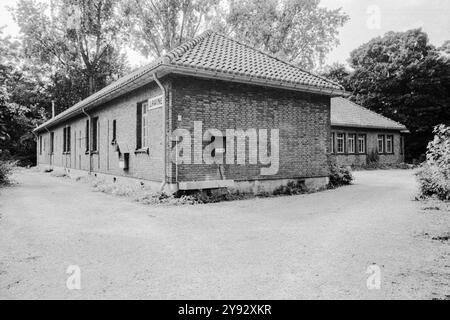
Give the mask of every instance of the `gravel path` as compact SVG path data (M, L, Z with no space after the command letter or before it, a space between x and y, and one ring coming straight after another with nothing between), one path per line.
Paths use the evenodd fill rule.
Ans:
M0 190L0 299L67 299L94 298L217 299L356 299L441 299L450 298L450 242L432 240L450 233L449 204L413 201L417 187L412 171L385 171L357 172L355 185L309 195L240 201L207 205L168 207L145 206L125 199L94 192L86 184L24 169L15 175L18 185ZM374 263L381 269L381 289L368 291L366 269ZM68 290L66 269L71 265L78 265L81 271L81 290Z

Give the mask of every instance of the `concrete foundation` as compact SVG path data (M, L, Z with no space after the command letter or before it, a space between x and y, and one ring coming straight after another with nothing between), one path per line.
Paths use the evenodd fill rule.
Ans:
M300 181L304 182L306 189L310 191L316 191L325 188L329 182L329 177L317 177L315 178L292 179L257 180L247 181L220 180L218 181L198 181L173 183L165 185L163 190L167 193L174 193L180 190L201 190L226 188L233 192L252 193L256 194L261 192L272 193L276 189L291 182L296 182ZM92 176L107 182L134 185L136 184L145 185L156 192L161 190L161 181L153 181L108 174L95 172L90 173L87 171L56 166L52 166L53 172L67 174L70 178L74 179L85 176ZM37 167L42 171L50 169L48 165L43 164Z

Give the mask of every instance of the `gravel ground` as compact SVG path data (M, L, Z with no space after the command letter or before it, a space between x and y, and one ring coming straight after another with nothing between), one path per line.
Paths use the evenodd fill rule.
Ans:
M240 201L205 205L172 207L143 205L121 198L93 192L87 184L23 169L14 175L18 185L0 190L0 299L96 299L130 298L145 299L437 299L450 299L450 242L445 240L450 231L449 204L413 201L417 187L412 171L383 171L357 172L355 184L351 186L309 195ZM75 264L81 269L81 290L70 290L66 288L67 267ZM381 269L381 289L368 290L366 269L374 263ZM443 237L441 241L432 238Z

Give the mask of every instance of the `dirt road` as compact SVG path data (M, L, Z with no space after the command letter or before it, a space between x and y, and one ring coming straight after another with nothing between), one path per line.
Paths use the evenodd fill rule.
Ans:
M431 239L450 233L450 219L448 205L413 201L416 191L416 184L412 171L387 171L357 172L355 184L351 186L309 195L240 201L207 205L171 207L145 206L128 200L91 191L87 184L25 170L14 175L18 185L0 190L0 299L91 298L222 299L353 299L450 298L450 242ZM65 284L69 276L66 272L69 266L79 266L81 273L81 290L69 290ZM370 275L365 272L373 263L380 269L381 289L368 290L366 282Z

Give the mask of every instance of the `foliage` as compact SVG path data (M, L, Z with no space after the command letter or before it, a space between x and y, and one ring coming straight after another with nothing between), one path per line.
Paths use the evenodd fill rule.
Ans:
M291 181L286 185L281 186L277 188L273 191L273 195L277 196L282 195L297 195L306 193L307 191L306 187L303 181L299 181L295 182Z
M175 47L192 38L199 34L209 23L215 11L215 7L219 4L220 0L163 0L159 1L147 0L134 0L122 2L121 10L126 18L126 26L132 47L140 52L145 56L159 57L166 53Z
M432 137L433 127L441 123L450 123L450 60L441 51L430 44L427 34L418 29L403 32L390 32L383 36L375 38L355 50L351 54L350 63L354 71L345 81L351 84L349 89L353 94L351 99L372 110L404 124L412 133L406 137L406 156L409 161L425 153L427 143Z
M79 98L83 98L102 88L113 79L123 74L124 68L124 58L120 51L121 40L120 36L123 25L123 18L117 13L118 0L105 1L101 0L86 1L82 0L68 0L54 1L49 4L32 0L19 0L17 6L13 11L14 17L20 28L24 47L25 55L41 63L49 65L58 71L62 70L68 79L77 74L82 76L84 89Z
M417 175L420 186L420 194L422 198L434 196L442 200L450 200L450 127L441 125L435 127L434 132L435 136L433 141L428 144L427 161L422 167Z
M230 10L223 19L216 19L215 27L220 31L237 39L246 42L252 46L278 56L306 69L311 70L322 64L326 56L338 42L337 38L339 30L349 18L341 9L331 10L319 6L320 0L269 0L265 1L255 0L246 0L242 1L230 1Z
M369 166L375 166L379 164L379 153L374 150L373 150L369 152L366 158L366 165Z
M343 64L339 63L335 63L330 66L325 67L324 69L321 73L322 76L339 84L347 91L351 91L350 79L351 71Z
M10 176L14 167L15 167L15 162L7 161L0 160L0 186L10 184Z
M351 184L353 180L353 177L350 169L346 167L340 166L336 164L332 163L330 166L330 179L329 186L330 188L334 188Z

